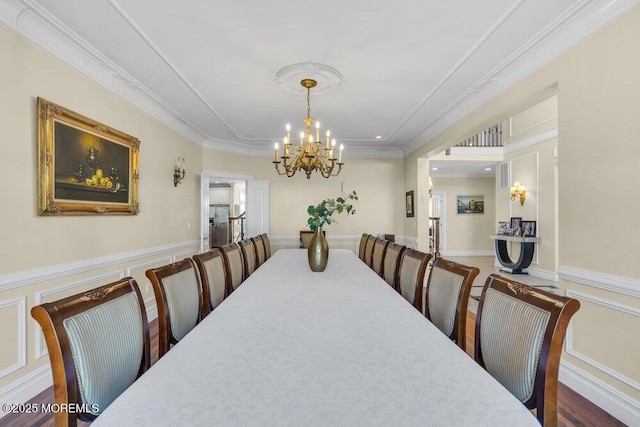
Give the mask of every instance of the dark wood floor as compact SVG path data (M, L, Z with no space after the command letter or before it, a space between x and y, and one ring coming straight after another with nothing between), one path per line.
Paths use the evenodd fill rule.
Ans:
M560 382L558 400L558 419L560 427L578 426L593 427L624 427L625 425ZM54 427L53 414L28 414L23 415L11 414L0 419L0 427L24 427L29 426L36 427ZM467 353L473 358L473 349L475 317L475 313L469 312L469 317L467 325ZM157 352L158 344L158 332L157 319L150 323L152 358L152 364L156 362L158 358ZM44 404L53 403L53 390L51 386L28 402L31 403ZM78 426L83 427L90 426L90 423L79 422Z

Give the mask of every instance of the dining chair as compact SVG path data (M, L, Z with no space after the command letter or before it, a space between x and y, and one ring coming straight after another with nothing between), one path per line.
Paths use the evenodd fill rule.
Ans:
M427 265L432 256L431 254L424 253L415 249L407 248L400 259L399 263L397 281L398 289L403 297L417 309L422 313L422 298L423 286Z
M427 282L425 301L425 316L446 335L459 345L461 349L466 351L466 325L469 296L474 279L479 273L479 268L466 266L443 258L438 258L433 262Z
M537 408L537 417L542 426L557 426L557 407L558 371L564 338L570 319L580 308L579 301L535 288L492 273L487 279L482 292L476 318L475 343L475 360L483 367L529 409Z
M230 293L230 283L224 260L220 251L217 247L207 252L193 256L194 261L198 269L200 275L202 286L202 316L203 318L217 307Z
M169 351L171 344L176 344L190 331L198 324L202 317L202 286L194 262L188 258L181 261L146 271L146 275L152 283L158 311L158 339L159 343L158 357L160 358Z
M256 260L256 267L261 266L266 260L266 252L263 235L259 235L251 238L251 240L255 246L257 259Z
M387 246L391 242L382 238L376 237L374 241L371 262L371 268L381 277L384 264L384 259Z
M257 256L255 244L249 239L238 241L238 245L242 253L244 276L244 281L254 272L257 267Z
M365 253L366 245L369 235L370 234L364 233L363 233L360 240L359 247L359 257L363 262L365 259Z
M266 232L261 235L265 250L265 260L270 258L272 253L271 252L271 247L269 238Z
M240 248L236 243L231 243L221 247L220 250L223 256L230 283L230 292L232 292L240 286L245 279L244 264Z
M314 232L309 230L300 230L299 239L299 247L302 248L308 248L312 239ZM322 233L326 238L326 231L322 229Z
M46 343L53 376L54 401L55 405L68 405L73 408L87 408L79 411L56 411L53 416L56 426L77 426L77 420L90 421L95 419L150 366L150 345L148 321L142 296L134 279L128 276L115 282L53 302L45 303L31 308L31 314L41 327Z
M371 267L372 261L372 257L375 240L375 236L371 235L369 235L367 239L365 247L364 262L370 267Z
M382 270L384 280L393 288L399 291L397 284L397 279L399 260L407 248L404 246L390 241L386 248Z

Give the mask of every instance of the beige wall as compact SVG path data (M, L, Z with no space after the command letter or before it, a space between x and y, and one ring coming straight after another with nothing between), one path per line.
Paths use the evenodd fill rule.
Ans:
M491 178L433 178L434 186L434 192L445 194L446 213L443 234L446 234L446 247L444 247L443 256L460 256L489 255L493 253L493 242L488 235L495 233L495 225L496 221L494 209L495 203L495 179ZM457 214L457 195L484 195L485 214Z
M560 378L625 421L637 423L640 418L640 361L640 275L636 266L640 245L640 228L621 224L634 224L640 207L640 200L627 190L634 184L640 149L637 136L637 113L640 109L640 56L632 54L640 44L640 6L631 10L461 120L405 158L405 176L415 176L419 158L438 152L476 130L518 113L555 93L558 97L558 221L559 239L558 270L561 290L580 300L582 306L570 325Z
M329 239L339 236L348 236L355 243L362 233L393 233L399 236L403 234L404 202L403 190L404 182L402 159L375 158L366 159L345 157L346 166L338 177L326 179L315 173L309 180L301 171L291 178L277 175L271 162L272 157L250 157L204 148L202 167L204 171L211 171L249 175L256 179L269 181L270 195L270 235L296 240L301 229L306 229L308 205L316 204L326 198L335 198L341 195L341 185L346 193L355 190L360 198L355 204L356 214L352 216L341 215L335 216L338 222L327 226L325 230ZM233 167L244 164L243 168Z
M153 294L144 275L145 270L189 256L197 250L200 214L199 178L200 148L175 132L4 26L0 24L0 42L3 65L0 69L0 80L3 84L0 114L3 123L0 138L3 150L3 171L0 185L3 207L0 211L0 316L2 349L0 353L0 401L25 402L17 388L28 394L30 385L41 390L52 382L46 367L48 359L40 333L29 314L31 306L79 292L131 275L139 282L150 311L155 309ZM139 193L140 213L135 216L40 217L36 215L37 163L36 98L41 97L138 138L141 142L139 161ZM177 188L173 185L172 174L177 156L186 158L187 176ZM17 387L7 387L28 374L30 379Z

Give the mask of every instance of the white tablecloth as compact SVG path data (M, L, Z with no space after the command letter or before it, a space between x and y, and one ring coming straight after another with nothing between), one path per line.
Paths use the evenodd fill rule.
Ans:
M382 425L405 426L539 426L528 410L353 254L346 250L331 250L327 269L322 273L314 273L308 268L306 250L291 249L278 251L197 327L124 393L94 422L94 426L262 426L378 426Z

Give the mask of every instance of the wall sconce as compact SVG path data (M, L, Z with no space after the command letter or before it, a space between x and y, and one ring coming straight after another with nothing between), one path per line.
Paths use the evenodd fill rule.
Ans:
M174 174L173 179L174 177L174 185L176 188L178 184L185 176L185 162L183 157L182 160L179 156L178 158L175 167Z
M510 190L510 200L512 201L517 199L521 200L520 201L522 207L524 203L526 198L526 190L524 186L520 185L520 183L516 181L513 185Z
M429 194L429 198L432 198L432 194L433 184L431 176L429 176L429 183L428 181L429 188L428 192Z

